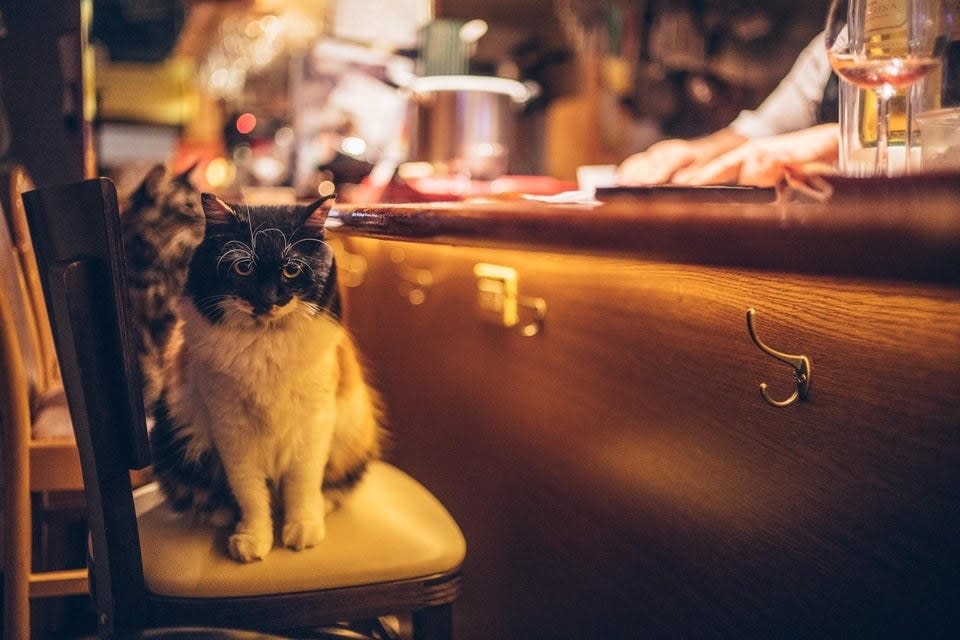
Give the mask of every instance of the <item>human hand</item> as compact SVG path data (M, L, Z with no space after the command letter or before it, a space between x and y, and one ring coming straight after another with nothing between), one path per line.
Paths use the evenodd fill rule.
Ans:
M635 154L629 157L617 168L617 183L624 185L641 185L660 184L669 182L675 172L688 166L696 160L697 156L694 142L675 138L658 142L650 146L646 151Z
M839 125L833 123L813 127L786 134L752 139L704 164L697 166L689 166L676 172L672 178L672 183L689 185L732 184L759 186L775 186L783 176L785 164L813 162L834 162L838 157Z
M699 166L747 140L746 138L728 129L723 129L704 137L692 140L680 139L668 139L653 144L645 151L630 156L617 168L617 184L630 186L661 184L670 182L678 171Z

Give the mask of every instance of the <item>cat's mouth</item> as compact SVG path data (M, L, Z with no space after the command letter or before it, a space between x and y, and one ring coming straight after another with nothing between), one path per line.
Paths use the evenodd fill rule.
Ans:
M234 298L223 301L220 305L225 317L250 326L265 326L275 324L294 313L299 305L298 300L294 298L282 305L256 306L245 300L238 298Z
M260 318L272 321L278 320L287 316L294 312L297 307L297 300L293 299L282 305L274 305L261 311L254 308L254 316Z

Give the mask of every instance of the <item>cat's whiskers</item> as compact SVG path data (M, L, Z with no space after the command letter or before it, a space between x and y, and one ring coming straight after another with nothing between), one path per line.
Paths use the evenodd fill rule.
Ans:
M223 252L218 259L216 264L218 271L224 261L230 261L230 269L240 262L248 261L256 264L258 260L257 256L249 246L242 242L237 240L233 240L224 244L223 248Z
M322 308L315 303L300 299L299 301L300 307L304 311L306 316L312 317L322 312Z
M245 308L242 301L236 300L236 304L232 304L221 307L223 323L229 326L238 326L246 328L250 328L259 325L258 319L254 316L249 308Z
M227 249L244 251L249 253L253 253L253 250L250 246L243 242L238 240L232 240L225 243L223 248Z
M262 233L266 233L272 231L278 231L284 239L286 243L286 237L280 229L273 227L264 229L261 224L254 227L253 222L253 206L247 205L244 212L246 216L250 238L250 245L255 253L256 249L258 236Z
M310 318L315 318L319 316L325 316L339 324L339 319L328 309L316 303L301 299L299 309L303 311L304 315Z
M312 265L308 261L303 258L300 257L288 258L288 261L291 264L299 266L303 270L312 273L314 272Z
M268 314L260 315L255 314L249 302L232 295L209 296L198 301L194 304L200 312L206 315L211 311L218 311L224 320L231 321L242 319L246 325L248 320L256 320L258 325L273 323L297 311L302 301L298 298L285 305L274 307Z
M274 306L269 312L262 317L270 323L275 323L284 319L297 311L298 307L299 298L294 298L287 303L283 305Z
M195 301L196 308L204 315L210 315L211 312L217 312L225 313L225 308L221 303L235 297L230 295L217 295L215 296L209 296Z
M288 243L284 249L282 256L290 262L299 266L304 270L312 274L316 272L309 260L301 256L288 257L290 254L295 251L297 246L302 243L311 242L315 242L329 249L329 245L321 238L302 238L291 243ZM328 260L324 265L328 268L319 276L326 277L329 267ZM332 250L330 254L332 257Z
M255 250L255 238L253 225L252 220L252 208L248 206L247 207L237 206L238 212L244 213L246 217L246 220L251 239L252 246Z
M290 251L294 250L296 246L301 243L308 242L315 242L319 243L323 246L328 246L324 240L320 238L311 238L302 238L291 243L288 243L284 251L284 256Z
M258 227L255 234L254 241L254 247L255 245L255 241L257 236L261 235L265 235L272 232L276 232L279 233L282 239L285 246L289 244L285 233L279 228L273 227L262 229Z

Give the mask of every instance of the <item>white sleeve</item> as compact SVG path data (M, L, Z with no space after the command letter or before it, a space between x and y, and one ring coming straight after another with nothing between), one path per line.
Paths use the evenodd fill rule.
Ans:
M824 89L830 77L831 68L827 58L823 32L820 32L801 52L790 71L757 109L742 111L729 126L738 133L750 138L787 133L817 124L817 110L822 98Z

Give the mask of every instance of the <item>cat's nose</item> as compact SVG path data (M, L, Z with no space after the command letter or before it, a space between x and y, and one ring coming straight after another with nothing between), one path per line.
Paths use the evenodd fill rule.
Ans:
M292 299L292 295L273 292L265 292L258 304L254 306L255 313L259 315L271 312L274 308L286 306Z

